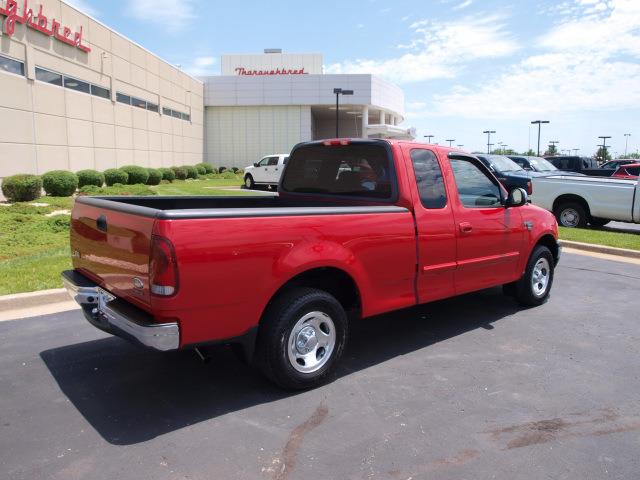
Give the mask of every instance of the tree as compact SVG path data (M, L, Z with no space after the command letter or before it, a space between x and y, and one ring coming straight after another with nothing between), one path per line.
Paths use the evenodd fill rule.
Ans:
M612 158L608 150L602 147L599 147L595 155L595 157L598 161L603 162L610 160Z
M529 156L537 156L537 152L536 152L530 148L530 149L523 153L525 154L522 155Z
M631 153L626 155L622 155L618 158L623 159L640 159L640 153Z
M546 156L550 156L557 155L557 148L555 144L550 144L546 152L543 154Z

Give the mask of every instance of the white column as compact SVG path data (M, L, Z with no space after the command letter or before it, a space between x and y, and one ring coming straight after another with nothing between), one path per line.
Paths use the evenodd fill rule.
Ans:
M386 124L385 123L385 112L382 110L380 110L379 120L379 124L382 125Z
M364 138L368 138L367 132L368 124L368 106L363 106L362 111L361 133L361 137Z

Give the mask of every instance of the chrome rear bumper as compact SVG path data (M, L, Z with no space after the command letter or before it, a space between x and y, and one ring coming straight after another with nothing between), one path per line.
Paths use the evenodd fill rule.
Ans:
M96 327L102 330L160 351L174 350L179 348L179 327L177 323L153 323L152 316L127 302L114 296L103 290L96 284L84 276L73 270L69 270L62 273L63 284L73 299L80 305L87 320Z

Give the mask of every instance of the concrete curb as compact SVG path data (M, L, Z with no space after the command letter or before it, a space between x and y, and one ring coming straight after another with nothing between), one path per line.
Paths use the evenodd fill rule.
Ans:
M59 289L54 289L0 296L0 312L4 312L8 311L42 306L42 305L69 301L71 298L63 287Z
M619 248L573 241L560 240L559 243L564 247L580 250L598 253L620 256L630 258L640 259L640 251L636 250L626 249Z

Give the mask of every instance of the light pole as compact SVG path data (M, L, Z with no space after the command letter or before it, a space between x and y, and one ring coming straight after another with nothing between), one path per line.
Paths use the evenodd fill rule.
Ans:
M458 144L457 147L459 148L463 148L464 146L464 144Z
M607 153L606 147L607 148L606 144L606 140L612 138L611 136L598 136L598 138L602 139L602 145L598 145L601 146L603 150L602 153L602 160L603 162L606 161Z
M576 148L572 149L573 153L574 151L574 155L575 157L580 149Z
M336 96L336 138L339 138L339 97L341 94L344 95L353 95L355 91L351 90L347 90L340 88L334 88L333 92Z
M540 154L540 146L541 128L541 124L549 124L550 122L551 121L543 120L536 120L531 122L531 124L537 124L538 126L538 132L537 151L537 155L539 158Z
M631 135L630 133L626 133L625 135L624 133L625 139L625 149L624 153L625 157L627 156L628 142L628 140Z
M560 143L559 141L549 141L550 152L552 149L552 145L553 147L553 149L554 155L556 151L557 153L557 148L554 146Z
M492 133L496 133L496 131L488 130L487 131L483 131L484 134L487 134L487 154L490 154L490 146L494 145L490 143L490 137Z
M433 135L424 135L424 139L425 138L429 139L426 141L430 144L431 143L431 139L435 136Z
M449 147L451 147L453 142L456 140L454 139L446 139L445 141L449 142Z

